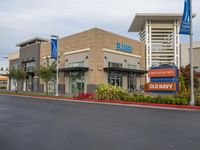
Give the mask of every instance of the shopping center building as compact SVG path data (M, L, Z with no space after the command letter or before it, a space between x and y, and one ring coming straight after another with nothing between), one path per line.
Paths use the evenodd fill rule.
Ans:
M149 13L151 14L142 13L136 15L129 29L129 32L139 32L140 41L135 40L106 31L101 29L95 28L82 32L64 37L59 38L58 42L59 48L59 66L58 64L59 72L59 83L58 87L60 94L71 94L85 92L93 92L99 84L108 83L120 86L131 91L144 91L144 85L150 81L147 72L150 68L162 65L174 65L180 68L180 53L179 32L180 22L183 14ZM20 49L19 52L19 58L10 63L18 62L19 67L27 72L26 80L21 85L21 90L25 91L46 92L46 84L38 77L38 69L42 66L48 65L56 60L50 58L50 53L51 45L49 40L41 38L34 38L17 44ZM48 84L48 91L51 93L55 93L55 88L56 82L53 78Z
M145 54L145 47L143 43L135 40L96 28L95 28L79 33L61 38L60 38L58 42L59 48L59 90L60 94L71 94L85 92L93 92L99 84L106 83L117 85L129 90L134 91L136 90L141 91L143 90L145 82ZM40 65L46 65L53 62L54 60L50 58L50 42L41 43L40 52ZM49 84L49 92L55 92L55 80L52 80ZM45 84L40 80L41 89L46 90Z

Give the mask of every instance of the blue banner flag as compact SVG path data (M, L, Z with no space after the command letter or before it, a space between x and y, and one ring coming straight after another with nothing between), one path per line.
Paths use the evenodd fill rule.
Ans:
M181 24L180 28L180 32L178 33L182 34L186 34L189 35L190 33L190 29L191 23L190 22L192 18L191 17L191 13L190 15L191 11L190 13L191 6L190 8L191 3L190 5L190 0L184 0L184 11Z
M53 59L57 59L58 51L58 49L57 38L53 37L51 37L51 58Z

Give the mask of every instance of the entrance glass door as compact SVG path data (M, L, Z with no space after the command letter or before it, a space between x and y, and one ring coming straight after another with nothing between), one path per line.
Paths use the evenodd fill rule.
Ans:
M70 87L70 92L73 94L79 93L83 93L84 91L84 73L82 72L71 72L70 75L70 80L69 78L70 84L69 83Z
M118 73L110 73L108 78L108 82L113 85L120 86L122 87L122 74Z
M137 87L137 81L136 74L129 74L128 77L128 87L127 88L131 91L135 91Z

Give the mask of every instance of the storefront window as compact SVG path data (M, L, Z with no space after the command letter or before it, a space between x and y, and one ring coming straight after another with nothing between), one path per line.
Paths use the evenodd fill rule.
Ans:
M31 92L32 90L32 78L28 78L27 81L27 91Z
M118 73L113 73L115 72L111 73L108 75L108 82L113 85L120 86L122 87L122 74Z
M128 68L131 69L137 69L137 66L132 64L128 64Z
M83 93L84 91L84 80L85 82L84 73L82 72L71 72L70 75L70 92L73 94L79 93Z
M127 83L128 87L128 90L132 91L136 90L137 85L137 81L136 74L129 74L127 80L128 78L128 83L127 81L128 85Z
M69 67L84 67L84 62L82 61L80 62L74 62L69 64Z
M56 80L55 79L51 79L48 83L48 92L51 93L55 93L56 91Z
M35 61L30 62L26 63L26 71L31 72L32 72L35 66Z
M122 68L122 64L121 63L109 62L108 63L108 67L109 67Z

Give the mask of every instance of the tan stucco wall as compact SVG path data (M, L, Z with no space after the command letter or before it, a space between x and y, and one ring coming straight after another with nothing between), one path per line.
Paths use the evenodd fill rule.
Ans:
M103 69L104 65L104 53L103 48L114 50L116 49L116 42L125 43L134 47L133 52L133 54L138 55L142 57L140 61L140 69L144 70L145 68L144 63L145 65L144 59L145 61L145 51L144 46L141 42L112 33L96 28L90 30L75 34L70 36L64 37L59 39L59 45L60 63L59 67L64 69L66 62L66 55L63 53L70 52L89 48L90 50L88 54L88 58L87 63L89 70L85 75L87 84L95 84L106 83L107 81L107 75L104 71ZM49 42L47 43L42 43L41 45L40 58L40 62L42 66L44 62L44 61L43 57L50 56L50 44ZM64 77L63 75L59 80L59 83L62 84L66 83L65 79L69 79ZM76 57L76 58L81 60L77 60L75 61L80 61L84 59L86 55L82 55L80 52L80 56ZM67 91L68 87L66 87Z
M19 51L15 51L17 52L12 52L8 54L8 66L10 66L10 60L11 60L19 59Z
M180 64L181 66L185 66L189 64L190 50L189 51L190 47L190 44L188 43L184 43L180 45ZM197 42L193 42L193 60L194 66L199 67L200 65L200 41L195 41Z

